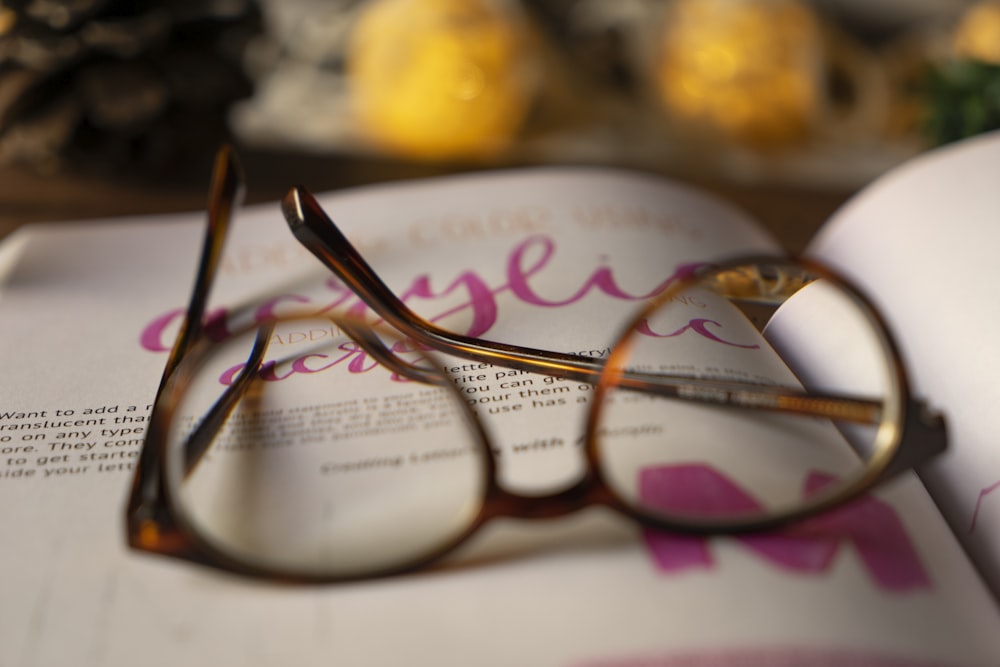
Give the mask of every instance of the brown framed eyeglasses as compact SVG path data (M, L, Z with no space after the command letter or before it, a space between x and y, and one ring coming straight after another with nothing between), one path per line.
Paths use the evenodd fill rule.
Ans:
M230 221L242 198L242 175L234 154L227 148L220 151L213 174L206 237L184 323L170 353L153 408L126 513L127 538L131 547L254 576L303 581L334 581L380 576L422 567L445 556L494 518L540 519L564 516L592 506L605 506L649 528L704 533L765 530L809 517L846 503L885 479L923 463L946 447L944 420L911 397L897 349L876 310L854 286L816 263L780 258L754 258L705 267L674 280L628 321L605 359L519 346L456 334L417 316L387 287L305 189L291 189L281 208L295 237L371 309L367 315L308 311L237 329L221 341L204 334L203 318ZM467 360L481 368L517 370L553 391L568 383L588 390L580 449L582 472L571 481L543 492L510 490L503 482L504 459L486 421L457 390L454 374ZM777 322L790 305L819 298L828 317L850 324L851 347L863 349L871 377L842 376L828 346L809 349L784 344ZM804 491L802 480L817 470L829 481Z

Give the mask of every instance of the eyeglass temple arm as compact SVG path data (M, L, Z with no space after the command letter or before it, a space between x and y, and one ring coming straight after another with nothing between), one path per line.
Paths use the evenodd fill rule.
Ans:
M366 326L362 323L346 319L340 320L330 320L335 324L351 339L360 346L370 356L383 367L401 377L425 384L437 386L447 386L451 383L446 373L440 369L423 367L406 361L401 358L383 342L374 329Z
M602 370L602 362L589 357L541 350L463 336L440 328L415 314L389 289L325 213L313 196L302 187L291 189L282 201L282 211L294 236L385 321L418 342L443 352L470 359L489 362L516 369L565 377L595 384Z
M209 410L188 438L184 448L184 472L185 478L192 473L209 449L219 431L242 397L247 394L250 382L259 377L259 370L274 330L274 322L265 322L258 330L249 356L241 371L235 376L230 384Z
M208 218L195 280L181 330L170 352L161 384L169 377L200 335L203 325L203 319L211 289L218 269L222 251L234 213L241 205L245 191L245 181L242 168L231 146L223 145L216 154L208 200Z
M217 272L222 250L234 212L241 204L245 190L243 170L232 148L225 144L216 153L209 192L207 210L207 222L194 283L180 331L170 351L156 394L154 405L158 404L166 383L199 337L203 326L203 319L211 288ZM144 446L141 451L134 476L134 482L128 505L127 520L139 526L135 533L129 531L130 535L149 535L146 539L155 539L158 532L154 515L160 495L162 472L158 465L158 454L152 447ZM150 417L151 425L158 418L155 412Z
M461 357L526 371L554 375L595 385L603 369L603 362L587 357L510 345L463 336L440 328L413 313L385 284L335 225L316 200L304 187L291 188L282 201L282 211L294 236L384 320L411 338L434 349ZM618 385L645 392L693 401L796 413L870 424L878 420L881 406L878 402L848 397L796 393L786 388L725 382L705 379L622 372Z

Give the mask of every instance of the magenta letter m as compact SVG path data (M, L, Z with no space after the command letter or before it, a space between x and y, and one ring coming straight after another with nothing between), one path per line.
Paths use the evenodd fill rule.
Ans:
M841 508L783 530L751 535L740 535L733 538L775 565L786 570L815 574L828 570L842 542L851 542L876 584L885 590L900 591L930 587L930 580L901 522L892 507L872 496L865 496ZM686 464L647 468L640 473L639 490L642 501L650 506L687 513L696 510L707 515L758 508L760 504L745 491L719 472L704 464ZM644 537L656 565L660 570L673 573L696 568L708 569L713 566L707 539L646 529ZM831 481L831 476L812 472L805 481L804 495L815 491Z

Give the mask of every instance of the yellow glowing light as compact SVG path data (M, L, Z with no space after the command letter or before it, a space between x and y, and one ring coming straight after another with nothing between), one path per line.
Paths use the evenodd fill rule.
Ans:
M1000 2L992 1L978 3L969 8L963 15L957 27L954 37L954 47L957 55L978 60L989 63L1000 65Z
M516 7L500 0L376 0L365 10L353 32L348 58L352 97L359 126L373 142L392 152L423 159L439 159L488 156L504 149L519 131L531 102L533 90L534 45L527 26Z
M655 84L663 103L678 118L720 131L727 137L755 145L778 145L798 140L807 134L818 115L821 102L820 49L822 38L818 20L804 5L790 0L676 0L671 7L660 42L655 73Z

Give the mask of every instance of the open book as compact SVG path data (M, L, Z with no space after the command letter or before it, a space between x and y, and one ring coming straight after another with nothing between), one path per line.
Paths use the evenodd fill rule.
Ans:
M809 252L851 275L873 295L900 340L918 393L948 413L951 449L918 476L906 473L859 502L834 532L803 541L778 534L703 538L647 531L599 509L555 520L493 524L445 565L404 575L347 584L299 587L263 582L126 549L122 527L124 503L158 383L191 283L204 222L202 214L25 228L3 243L4 280L0 294L0 365L4 376L0 414L0 665L522 665L599 666L860 665L869 666L994 665L1000 661L1000 530L1000 466L991 440L998 394L988 374L1000 365L988 337L1000 320L987 269L1000 235L1000 207L994 167L1000 160L1000 137L992 135L922 157L871 186L829 222ZM426 317L497 340L602 358L621 323L673 266L779 252L779 247L756 223L725 203L685 186L641 174L599 169L531 169L374 187L322 196L319 201L393 289ZM494 435L505 483L522 488L565 485L584 470L575 442L589 388L536 386L487 364L459 372L460 387ZM276 204L245 209L233 225L212 307L314 305L320 309L344 298L342 287L292 238ZM429 447L414 438L413 454Z

